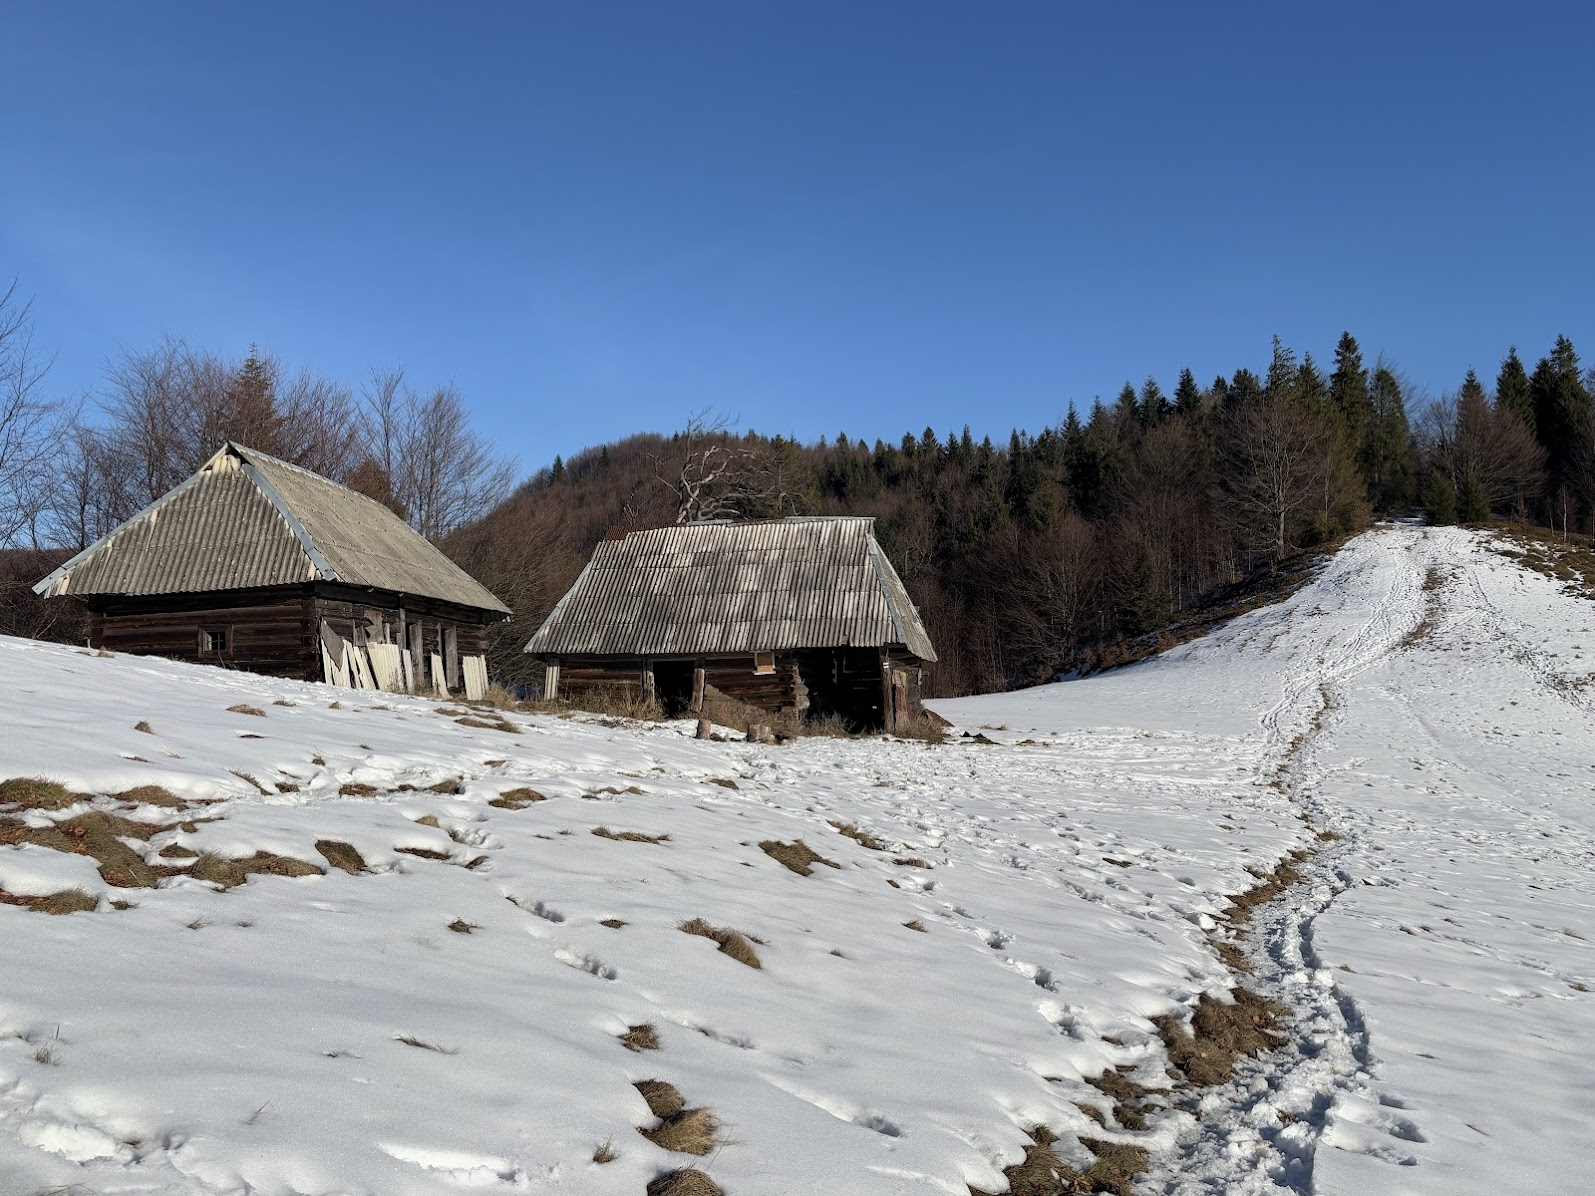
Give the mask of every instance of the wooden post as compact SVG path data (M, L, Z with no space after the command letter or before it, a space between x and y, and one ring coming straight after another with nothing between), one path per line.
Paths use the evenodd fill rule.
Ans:
M703 709L706 681L706 669L700 665L693 668L693 686L691 704L690 708L692 712L699 712Z
M891 664L883 648L881 652L882 684L882 703L883 731L887 734L894 734L896 730L895 709L893 694Z
M545 664L544 697L549 700L556 699L558 695L560 666L557 660Z
M645 703L652 703L656 697L656 680L652 659L644 661L643 665L641 686L642 690L642 698Z

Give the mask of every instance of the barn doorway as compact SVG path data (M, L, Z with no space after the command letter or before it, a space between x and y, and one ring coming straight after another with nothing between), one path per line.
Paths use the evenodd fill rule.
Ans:
M666 718L683 718L689 711L692 702L694 682L694 665L692 661L656 661L653 665L655 694Z

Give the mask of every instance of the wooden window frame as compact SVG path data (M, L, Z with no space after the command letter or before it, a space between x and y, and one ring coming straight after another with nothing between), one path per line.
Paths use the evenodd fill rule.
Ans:
M223 657L232 655L234 640L234 628L230 625L223 626L201 626L198 632L198 643L199 655L203 657ZM211 641L213 636L220 636L223 644L218 650Z
M754 674L758 676L773 676L776 672L775 652L754 652Z

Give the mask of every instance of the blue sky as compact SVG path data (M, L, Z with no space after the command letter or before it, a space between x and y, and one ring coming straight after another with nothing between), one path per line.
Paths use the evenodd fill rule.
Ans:
M1153 373L1168 390L1187 364L1201 379L1266 362L1272 333L1326 364L1343 327L1434 391L1455 386L1470 364L1488 378L1512 342L1533 362L1564 331L1595 361L1595 105L1588 74L1595 15L1576 4L960 4L923 1L861 4L38 4L7 7L0 105L0 272L34 297L39 343L57 354L51 385L71 394L95 388L109 356L169 332L240 356L251 343L354 383L372 363L403 363L416 386L459 385L484 428L529 470L593 442L680 425L691 410L711 405L764 432L897 438L927 424L1005 437Z

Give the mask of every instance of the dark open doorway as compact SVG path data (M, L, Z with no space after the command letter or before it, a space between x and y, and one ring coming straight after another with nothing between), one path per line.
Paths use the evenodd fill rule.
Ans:
M656 696L666 718L678 718L686 715L691 705L693 694L694 666L692 661L663 661L653 663Z

